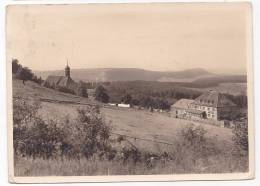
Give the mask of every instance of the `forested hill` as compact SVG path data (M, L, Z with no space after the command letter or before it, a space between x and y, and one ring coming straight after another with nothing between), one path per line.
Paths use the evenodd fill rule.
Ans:
M71 74L72 78L76 80L91 81L100 81L104 82L109 81L133 81L137 80L148 81L173 82L190 82L202 78L215 76L215 75L203 69L199 68L192 69L181 71L151 71L142 69L134 68L110 68L88 69L75 69L71 68ZM64 70L59 70L57 71L36 71L35 73L45 79L49 75L64 75Z

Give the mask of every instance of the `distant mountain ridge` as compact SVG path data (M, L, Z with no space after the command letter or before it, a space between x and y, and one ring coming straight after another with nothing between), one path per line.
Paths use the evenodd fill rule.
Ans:
M212 77L216 76L216 75L205 70L201 68L198 68L180 71L153 71L135 68L99 68L95 69L71 69L71 74L72 78L77 81L82 80L87 82L90 81L100 81L104 82L111 81L134 81L138 80L147 81L174 82L191 82L201 78ZM64 70L57 70L55 71L35 71L35 75L43 77L41 78L46 79L48 75L64 75Z

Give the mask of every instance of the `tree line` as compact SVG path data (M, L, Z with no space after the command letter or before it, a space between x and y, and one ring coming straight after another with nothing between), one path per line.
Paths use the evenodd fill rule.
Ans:
M171 105L178 100L183 98L190 99L194 99L199 96L202 92L195 90L191 90L183 87L179 87L175 86L175 87L168 83L149 82L137 81L132 82L115 82L103 84L109 97L109 101L115 103L123 103L146 108L155 109L170 110Z
M18 79L23 80L23 83L28 80L33 81L39 84L41 84L43 81L41 77L37 77L31 70L31 69L27 67L23 67L19 62L17 59L12 59L12 73L14 78Z

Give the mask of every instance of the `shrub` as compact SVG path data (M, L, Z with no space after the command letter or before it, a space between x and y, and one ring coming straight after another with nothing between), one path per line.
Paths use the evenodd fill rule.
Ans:
M109 146L110 129L105 123L100 113L99 108L93 107L89 107L86 109L78 109L78 117L76 122L74 126L73 125L72 144L75 148L80 148L79 150L81 154L82 154L87 158L91 157L94 153L100 152L104 152L105 154L108 150L109 152L110 144Z
M57 123L51 120L47 122L41 119L38 115L38 109L40 108L40 104L38 102L34 102L30 103L27 99L26 101L20 98L14 99L13 114L14 112L13 119L13 130L14 150L16 155L26 156L35 158L36 157L41 157L45 159L52 158L56 156L59 152L59 145L63 143L64 136L62 131L57 125Z
M235 147L234 149L234 153L237 155L247 155L248 153L248 126L247 122L235 122L235 126L232 131L233 132L233 136L232 139L234 143Z
M77 95L80 96L88 98L88 92L87 94L86 84L82 81L81 80L78 84L77 91Z
M129 94L127 94L123 96L121 100L121 102L122 102L126 104L132 104L132 96Z
M14 115L13 119L14 123L14 148L16 155L23 155L35 158L36 157L40 157L46 159L64 156L80 158L82 156L88 158L92 157L96 153L111 158L111 154L114 153L109 141L110 135L110 127L106 125L100 113L99 108L90 106L83 109L78 109L78 118L74 121L69 121L67 118L60 124L52 120L45 121L40 118L37 113L40 107L39 103L31 103L20 98L18 99L14 99Z
M96 88L95 93L95 99L99 101L104 103L108 103L109 99L109 97L107 93L107 90L101 85L100 85Z
M197 127L193 124L191 124L181 130L181 134L183 138L183 141L185 145L197 146L198 145L200 146L204 144L206 140L205 135L207 132L202 126L197 126Z
M37 117L37 112L40 107L40 105L38 102L34 102L30 104L26 101L18 97L19 98L13 98L13 133L14 149L17 153L19 146L24 145L28 134L27 133L28 128L33 125Z
M202 171L207 167L211 157L216 156L220 153L220 151L218 147L208 138L206 136L207 131L201 126L195 126L195 125L191 123L191 124L184 127L179 134L178 139L174 145L173 149L173 153L172 153L174 161L178 164L175 165L184 172L194 172L194 171L198 172Z

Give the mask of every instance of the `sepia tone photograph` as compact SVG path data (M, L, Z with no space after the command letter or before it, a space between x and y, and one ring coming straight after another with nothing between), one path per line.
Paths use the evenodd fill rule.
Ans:
M135 181L208 180L249 179L254 178L254 133L252 52L251 7L248 3L131 3L125 4L10 5L6 9L6 48L8 97L9 161L9 181L18 183L29 182Z

